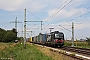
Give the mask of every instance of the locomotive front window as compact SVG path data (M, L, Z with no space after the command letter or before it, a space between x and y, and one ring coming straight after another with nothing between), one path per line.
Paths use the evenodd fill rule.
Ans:
M55 34L55 38L60 38L60 34Z
M60 37L63 37L63 34L60 34Z
M55 38L63 38L63 34L55 34Z

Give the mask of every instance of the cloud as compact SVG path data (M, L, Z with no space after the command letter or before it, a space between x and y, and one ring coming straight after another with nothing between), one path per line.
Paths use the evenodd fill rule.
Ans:
M56 24L48 24L48 25L47 24L43 26L44 29L43 29L44 31L48 31L49 28L55 28L53 29L54 32L55 30L61 30L61 31L65 31L65 30L70 32L72 30L72 22L60 22ZM90 28L90 24L89 23L90 21L88 22L84 20L82 20L82 22L74 22L74 28L75 30L83 30L84 29ZM59 25L61 25L59 26ZM81 21L81 20L80 20Z
M20 9L24 9L25 8L32 12L37 12L42 10L45 6L41 1L37 0L36 1L32 0L26 0L28 1L25 0L24 4L23 4L21 8L20 6Z
M21 6L23 2L23 0L0 0L0 9L6 10L9 11L14 11L18 9L20 6L21 8Z
M90 23L89 25L90 20L89 22L85 20L79 20L83 22L74 22L74 29L77 30L81 30L85 29L90 28ZM59 22L61 23L57 23L62 26L63 26L63 27L68 29L71 30L72 28L72 22ZM62 28L62 27L61 26L61 28Z
M21 11L26 8L31 11L34 12L39 12L42 11L40 12L46 11L57 8L61 5L63 5L61 4L65 2L65 0L52 0L54 1L50 0L43 0L45 1L41 0L0 0L0 9L6 10L9 11L14 11L18 10L16 11L20 10ZM84 2L81 0L76 0L74 1L71 3L70 3L69 7L73 5L71 5L73 2L74 6L77 6L79 4L80 5ZM70 0L67 0L68 3ZM60 3L59 4L59 2L60 2Z
M75 29L78 30L86 29L90 28L90 23L89 25L90 20L89 22L85 20L82 20L82 22L76 22L75 25ZM81 21L81 20L80 19L80 21Z
M5 1L0 0L0 9L7 10L7 11L11 11L22 10L26 8L30 10L31 11L38 11L42 9L44 5L39 1L27 0L3 0Z
M56 23L56 21L58 22L58 21L64 21L64 20L67 20L67 21L72 19L81 15L87 12L87 9L83 7L79 7L80 5L85 4L85 1L82 1L82 0L74 0L68 5L64 9L60 10L65 4L58 10L59 11L58 13L56 11L57 11L57 9L62 5L63 2L61 2L61 5L60 4L58 4L58 7L56 7L48 10L48 17L44 19L43 21L45 21L45 22L53 22ZM70 0L68 0L66 3L68 3ZM55 13L53 14L53 13ZM52 16L53 15L53 16ZM69 19L68 19L69 18Z
M79 16L84 14L87 13L87 9L85 8L75 8L70 10L64 9L62 10L58 13L55 15L54 13L54 16L52 16L52 13L56 11L56 9L52 10L51 10L48 12L49 16L51 16L53 17L48 17L50 18L45 20L46 22L48 20L49 23L51 21L54 22L58 21L56 22L63 21L68 21L78 17Z
M55 8L48 11L48 14L52 19L49 20L60 20L60 19L64 19L65 18L71 17L73 15L77 13L77 16L79 12L80 14L83 14L86 13L87 9L83 7L79 7L81 5L85 4L86 1L82 1L82 0L73 0L71 3L67 5L68 2L69 2L70 0L67 1L66 3L64 3L64 5L63 5L61 7L59 6L60 8L59 9L58 8ZM65 5L66 5L66 6ZM65 7L64 6L65 6ZM64 8L63 7L64 7ZM62 9L63 8L63 9ZM58 10L57 9L58 9ZM58 13L57 13L58 12ZM53 15L53 16L52 15Z

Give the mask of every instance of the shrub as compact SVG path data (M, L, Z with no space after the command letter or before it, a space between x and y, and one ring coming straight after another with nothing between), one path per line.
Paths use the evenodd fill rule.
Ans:
M3 40L3 42L11 42L15 40L16 38L16 34L12 32L8 32L4 35Z
M86 42L87 42L89 46L90 44L90 37L88 38L86 38Z

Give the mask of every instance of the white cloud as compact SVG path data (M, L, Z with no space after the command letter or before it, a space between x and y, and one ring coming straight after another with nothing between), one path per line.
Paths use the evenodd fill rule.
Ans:
M64 9L62 10L58 13L52 17L49 17L51 19L48 19L48 21L58 21L56 22L63 20L61 21L66 21L64 20L68 21L73 19L77 17L86 13L87 13L87 9L85 8L75 8L70 10ZM52 13L56 11L56 9L52 10L51 10L47 13L49 13L49 16L52 16ZM47 22L47 18L46 20Z
M44 25L43 28L46 28L42 30L47 30L47 32L49 28L54 28L53 31L56 30L62 30L60 31L65 30L67 30L67 28L70 32L72 30L72 22L60 22L56 24ZM87 21L83 20L81 21L83 22L74 22L74 29L76 30L80 30L90 28L90 25ZM89 20L89 22L90 22L90 21ZM60 25L60 26L59 27L59 25Z
M65 0L52 0L54 1L50 0L43 0L45 1L41 0L0 0L0 8L5 10L9 11L22 10L26 8L31 11L35 12L42 11L44 8L44 12L46 10L49 10L57 8L65 2ZM71 4L72 4L73 2L74 6L78 6L79 3L79 5L83 3L83 1L81 0L76 0L71 3L70 4L69 6L73 6ZM67 0L68 3L70 0ZM60 2L60 3L59 4L59 2Z
M18 9L20 6L21 8L21 6L23 2L23 0L0 0L0 8L8 11L14 11Z
M49 8L48 13L48 18L45 18L44 22L45 21L51 22L50 21L62 20L69 17L71 18L71 16L77 13L76 17L77 15L78 17L78 15L86 13L87 9L86 9L82 7L78 8L79 6L85 3L85 1L79 0L74 0L68 5L63 9L59 11L61 12L58 13L56 11L58 8L59 7L63 4L65 0L62 1L62 0L57 1L62 3L60 4L59 4L54 1L57 5L57 7L55 7L53 6L56 4L53 5L52 3L52 7L54 7L55 8L49 9L51 8ZM66 4L71 0L67 0L67 1L60 9ZM54 16L50 16L54 13L56 12L57 14L54 14ZM50 4L47 6L49 7ZM78 14L79 13L81 14Z
M90 22L89 24L90 21L88 22L84 20L82 20L81 24L80 22L76 23L75 24L75 28L76 30L80 30L90 28Z
M81 21L80 19L81 22L74 22L74 29L76 30L80 30L90 28L90 22L89 24L90 20L89 22L84 20ZM62 23L57 23L62 26L63 26L63 27L71 30L72 28L72 22L60 22Z
M31 11L37 11L41 10L44 6L40 1L26 0L0 0L0 9L7 10L8 11L12 11L21 10L26 8L30 10Z
M20 9L22 9L26 8L32 12L37 12L42 10L45 6L41 1L37 0L38 1L31 0L27 0L27 2L26 0Z

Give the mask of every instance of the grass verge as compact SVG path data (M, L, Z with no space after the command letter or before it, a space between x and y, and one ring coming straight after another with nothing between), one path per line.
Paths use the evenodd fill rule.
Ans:
M4 58L5 59L12 58L12 60L51 60L53 59L49 57L40 52L39 50L35 48L36 47L32 45L32 46L28 44L26 44L26 49L23 49L23 45L19 43L13 46L9 45L10 46L3 48L5 49L0 50L0 59Z
M48 48L39 46L36 45L35 47L46 55L50 57L52 57L53 60L78 60L74 58L67 55L64 55L65 52L62 51L62 53L60 52L54 51Z
M89 48L90 50L90 44L89 46L87 42L74 42L74 46L76 47L85 48ZM71 46L72 44L73 43L69 41L65 41L65 46Z

